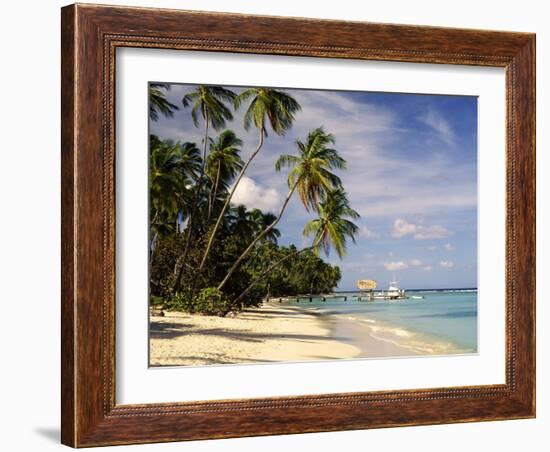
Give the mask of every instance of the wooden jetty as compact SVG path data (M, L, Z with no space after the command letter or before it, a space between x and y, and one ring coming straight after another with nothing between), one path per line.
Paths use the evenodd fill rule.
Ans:
M332 293L330 294L305 294L287 297L266 297L264 301L276 301L280 302L287 301L294 301L299 302L303 301L308 302L313 302L313 298L318 298L323 302L334 299L341 299L344 301L355 299L361 300L363 296L355 294L339 293Z
M358 293L348 292L324 294L304 294L288 297L278 297L266 296L265 301L270 301L275 300L279 302L288 301L293 301L300 303L301 301L312 302L314 298L320 298L322 302L335 299L340 299L345 302L354 299L367 302L378 300L400 300L409 298L405 291L399 288L395 279L389 283L389 289L380 291L374 292L377 286L376 280L358 280L357 285Z

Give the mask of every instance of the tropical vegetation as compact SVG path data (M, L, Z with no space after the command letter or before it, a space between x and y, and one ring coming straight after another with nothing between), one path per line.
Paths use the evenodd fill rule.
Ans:
M268 152L269 134L283 135L291 129L301 108L300 104L286 92L269 88L250 88L238 93L224 87L201 85L193 88L181 99L181 108L188 111L195 127L202 129L202 142L178 141L151 135L149 141L150 292L152 304L165 308L209 315L224 315L260 303L263 297L329 292L335 288L341 278L340 268L323 261L321 253L328 255L333 248L340 259L345 256L348 242L354 242L358 229L354 222L359 216L351 207L338 172L346 169L346 163L335 147L336 138L322 127L311 130L303 140L296 140L294 149L278 156L274 171L283 172L288 186L288 193L275 213L232 203L237 189L259 152ZM313 213L316 218L304 223L303 236L311 243L303 247L279 245L280 232L277 226L283 221L289 203L294 197L298 199L309 219ZM156 122L161 116L172 117L180 107L166 99L170 85L156 83L149 86L149 119ZM242 159L243 142L229 126L239 119L238 112L244 107L242 119L245 130L257 129L259 143L249 152L246 160Z

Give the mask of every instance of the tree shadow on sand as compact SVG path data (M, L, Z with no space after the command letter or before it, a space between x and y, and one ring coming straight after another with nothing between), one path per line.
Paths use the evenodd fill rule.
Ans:
M327 336L314 334L286 333L262 333L244 330L241 331L229 330L222 328L198 328L190 324L183 324L172 322L159 322L150 324L150 339L172 339L188 335L214 336L239 341L260 343L266 340L273 339L281 340L312 341L329 341L334 340L338 341L348 339L344 337Z
M245 358L241 357L237 359L228 358L228 357L221 353L212 353L208 356L183 356L169 357L168 359L176 361L176 363L151 364L151 367L195 367L207 365L243 364L257 364L274 363L278 361L274 360L253 358Z
M186 324L174 322L150 322L149 329L149 339L170 339L182 336L183 335L188 334L192 331L184 331L187 329L192 330L193 326L192 324Z

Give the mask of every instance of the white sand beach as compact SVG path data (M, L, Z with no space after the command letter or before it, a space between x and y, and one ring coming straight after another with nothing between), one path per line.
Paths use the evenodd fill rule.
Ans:
M150 366L169 366L250 363L323 360L342 358L409 356L419 354L415 348L402 346L398 333L392 336L391 331L385 331L384 336L376 337L377 330L365 325L358 325L345 320L326 317L305 308L274 303L266 303L260 307L248 309L234 316L225 318L194 315L177 312L166 312L164 316L151 315L150 328Z

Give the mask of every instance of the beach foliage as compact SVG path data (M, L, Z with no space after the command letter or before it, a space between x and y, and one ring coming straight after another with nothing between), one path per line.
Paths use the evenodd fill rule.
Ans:
M178 106L169 102L166 98L166 91L170 90L170 84L152 83L149 86L149 119L156 122L159 118L159 112L166 117L173 117L174 111L179 110Z
M149 145L150 297L153 304L162 308L211 315L223 316L246 307L258 305L265 296L287 296L330 292L336 287L341 277L340 268L324 261L320 256L321 249L327 254L333 248L339 257L344 258L349 241L354 241L358 228L353 222L359 216L350 206L338 171L346 170L346 162L335 148L336 138L322 127L311 130L303 140L296 140L296 150L277 156L274 170L284 172L289 192L276 213L234 204L232 198L253 159L264 146L270 129L277 135L285 134L292 126L301 107L297 101L285 92L268 88L245 89L238 94L226 88L215 86L197 86L183 97L182 105L190 108L190 118L195 126L205 128L202 143L164 139L151 135ZM300 248L280 245L278 225L283 220L287 205L296 194L306 213L313 213L318 217L305 223L304 236L311 240L311 244ZM245 128L257 128L260 141L245 161L242 157L243 141L227 125L236 120L238 108L245 106L243 119ZM150 85L150 120L158 119L159 113L169 117L178 107L168 101L165 95L170 87Z
M177 293L167 300L165 307L175 310L206 315L224 316L233 309L230 306L230 301L226 294L214 287L207 287L200 290L196 296L192 297L184 293Z

